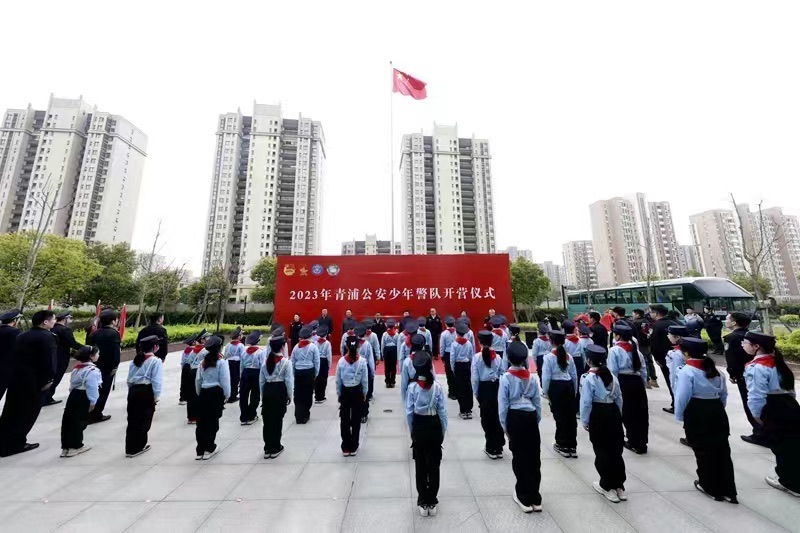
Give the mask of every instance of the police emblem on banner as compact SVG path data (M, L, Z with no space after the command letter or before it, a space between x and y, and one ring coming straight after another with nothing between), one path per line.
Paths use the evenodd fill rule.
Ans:
M336 276L339 274L340 270L339 266L334 264L333 265L329 265L327 268L327 273L331 276Z
M324 271L323 265L319 264L314 264L311 269L312 274L316 276L317 276L321 275Z
M286 266L285 264L283 271L286 276L290 276L294 275L295 271L295 267L294 264L287 264Z

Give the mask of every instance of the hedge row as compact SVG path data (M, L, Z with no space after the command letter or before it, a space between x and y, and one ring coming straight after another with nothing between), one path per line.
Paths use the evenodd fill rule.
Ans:
M211 332L216 332L216 323L199 325L185 324L180 325L166 326L169 343L180 343L190 336L199 332L204 328ZM122 349L135 348L135 344L138 332L140 328L132 328L126 328L122 342ZM230 334L238 326L235 324L221 324L219 332L224 335ZM82 330L75 330L75 337L78 342L85 344L86 332ZM244 331L251 331L255 329L267 330L262 326L253 325L243 326Z

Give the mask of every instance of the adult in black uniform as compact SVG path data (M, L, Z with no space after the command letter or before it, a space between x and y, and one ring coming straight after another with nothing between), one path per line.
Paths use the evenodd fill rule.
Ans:
M334 332L333 322L332 318L328 314L328 309L322 309L320 318L317 318L318 326L323 326L323 325L327 327L329 333Z
M703 321L713 349L715 353L722 353L724 349L721 333L723 328L722 322L719 317L716 316L712 308L706 306L704 309Z
M300 314L295 314L292 321L290 325L290 335L291 349L299 343L299 333L304 325L300 318Z
M73 332L69 325L72 321L72 315L70 311L64 311L56 315L56 323L50 331L56 336L57 346L57 354L55 364L55 373L52 386L43 395L43 405L47 406L61 403L61 400L56 400L53 398L57 387L60 383L66 370L69 365L69 361L73 350L78 350L84 346L75 340Z
M667 318L668 311L666 307L660 304L655 304L650 307L651 315L655 320L652 325L650 340L651 353L659 366L671 396L671 404L669 408L662 408L663 412L674 413L674 398L670 378L669 370L666 359L667 354L672 350L672 344L668 337L668 329L670 325L677 325L677 322Z
M374 333L375 333L380 343L381 342L383 335L388 329L387 325L382 316L381 313L376 313L374 320L372 324L369 329Z
M601 322L601 315L597 312L589 312L589 325L592 339L594 344L608 348L609 336L608 331Z
M642 309L634 309L632 313L633 323L639 342L639 349L645 357L646 362L649 386L654 388L658 388L657 375L655 369L654 360L651 351L650 339L651 323Z
M139 331L136 342L137 346L142 339L155 335L159 337L159 348L154 354L164 362L169 349L168 331L163 327L164 317L164 313L157 312L150 315L149 320L149 324Z
M435 308L431 308L430 313L426 318L426 329L429 330L432 336L432 353L434 358L438 358L440 337L443 330L443 325L441 317L438 316Z
M3 398L7 389L10 384L10 379L13 372L13 357L16 337L22 332L16 327L19 319L22 315L18 309L14 309L0 315L0 401Z
M733 331L724 337L724 352L730 382L736 385L739 391L747 418L753 430L751 435L742 435L741 438L746 442L762 446L769 447L762 433L762 426L754 419L748 406L748 391L744 376L745 365L754 358L743 350L742 344L752 319L746 313L734 312L727 315L726 320L726 327Z
M55 369L54 364L56 356L57 346L55 337L50 330L56 322L53 311L43 310L35 313L32 318L32 328L17 337L13 356L14 370L8 390L8 396L0 420L0 458L28 451L39 447L39 443L27 443L27 436L38 418L42 405L42 394L52 385Z
M108 399L120 361L121 353L121 339L117 329L118 319L117 313L111 309L101 312L99 319L100 328L90 335L87 340L87 345L96 346L99 350L99 358L96 365L101 370L102 382L99 393L99 397L94 409L91 414L89 424L103 422L108 420L112 417L102 413Z

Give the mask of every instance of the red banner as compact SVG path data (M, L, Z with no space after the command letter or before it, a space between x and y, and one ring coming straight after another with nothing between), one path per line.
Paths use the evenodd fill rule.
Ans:
M351 310L358 321L372 317L379 312L386 318L400 318L407 309L412 317L427 316L433 307L441 317L452 315L457 318L464 310L470 318L472 329L476 331L482 329L482 323L490 308L512 319L512 306L509 263L507 254L464 255L334 256L278 256L274 320L288 329L294 314L299 314L302 322L306 324L320 317L322 309L326 309L333 322L332 340L334 353L338 353L342 325L346 310Z

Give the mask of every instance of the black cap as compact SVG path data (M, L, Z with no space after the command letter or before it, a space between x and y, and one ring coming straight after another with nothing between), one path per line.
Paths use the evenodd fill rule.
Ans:
M412 348L417 347L415 348L420 348L420 349L425 346L426 339L424 335L418 334L416 334L416 333L412 335L411 340Z
M118 315L115 310L110 309L108 309L103 311L99 314L100 318L113 317L115 320L118 316Z
M605 361L607 358L607 352L605 348L599 345L595 344L589 344L584 349L584 353L587 358L588 359L593 362L598 363Z
M0 321L11 321L22 316L22 314L19 309L12 309L0 315Z
M391 318L390 318L385 321L386 326L389 328L395 327L396 323L395 319Z
M771 351L774 349L776 342L775 336L768 335L760 332L752 331L748 331L745 335L745 339L761 347L767 351Z
M632 331L633 331L631 327L627 325L622 323L618 323L613 326L613 332L615 333L622 334L626 334L631 333L632 335Z
M680 345L681 349L687 353L692 358L704 358L708 349L708 345L706 341L702 339L693 337L687 337L681 339Z
M202 331L190 336L186 339L184 340L184 344L190 345L197 342L201 337L205 335L206 331L204 328Z
M539 322L541 323L538 323L537 328L539 334L546 334L550 331L550 327L549 324L543 322Z
M321 325L323 326L319 326L316 330L316 334L320 337L325 337L329 334L328 327L325 325Z
M657 312L662 315L666 316L668 312L668 310L665 305L659 304L655 304L650 306L651 311Z
M139 344L142 345L150 343L156 343L160 341L160 337L157 335L150 335L139 340Z
M256 345L260 342L262 335L260 330L255 330L246 336L246 344L251 345Z
M468 326L465 322L461 321L456 324L455 329L456 329L456 333L460 335L465 335L469 332L469 328Z
M575 322L571 320L564 320L562 323L562 327L565 331L569 328L574 328L575 326Z
M89 357L95 353L99 352L99 348L95 346L84 345L76 351L75 359L80 360L84 357Z
M216 348L221 347L223 340L218 336L212 334L205 342L205 348L208 350Z
M425 317L418 317L416 320L417 325L421 327L423 327L425 326L427 322Z
M285 329L280 325L276 326L278 327L272 328L271 329L271 336L274 337L279 337L285 336Z
M581 321L578 325L578 328L579 334L584 335L589 335L591 332L590 328L585 324Z
M57 320L62 320L68 318L72 318L72 312L68 310L65 310L55 315Z
M689 329L684 326L678 325L670 325L668 328L668 333L678 336L683 336L687 334L688 330Z
M272 353L277 353L281 352L282 348L286 343L285 337L272 337L269 342L270 349Z
M304 339L309 339L312 335L312 330L310 327L306 326L301 328L299 334L299 338Z
M404 326L404 331L405 333L414 334L417 332L418 328L415 322L406 322Z
M355 326L353 330L356 336L358 337L362 337L366 334L367 328L364 326L359 324Z
M456 325L459 321L465 323L468 327L471 323L471 321L469 317L467 316L460 316L456 321Z
M419 370L423 370L427 367L432 366L432 359L430 353L424 350L420 349L421 350L414 350L412 357L412 361L414 368Z
M210 333L208 333L207 329L203 328L198 334L196 338L196 341L201 341L205 339L206 337L210 336Z
M319 322L316 320L314 320L307 325L313 329L317 329L319 326Z
M524 343L515 340L507 346L506 355L509 362L513 365L521 365L527 361L528 353L528 349Z
M479 341L483 346L487 346L491 345L494 336L492 332L487 330L480 330L477 335Z
M550 337L563 338L565 338L566 334L563 330L550 330L549 333Z
M503 317L499 315L495 315L490 318L489 322L493 327L497 327L501 326L504 322Z
M521 332L521 328L518 324L514 323L508 325L508 328L512 335L517 335Z
M235 330L230 334L231 339L234 339L241 336L242 332L242 328L239 326L237 326Z

